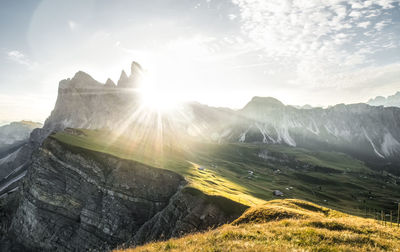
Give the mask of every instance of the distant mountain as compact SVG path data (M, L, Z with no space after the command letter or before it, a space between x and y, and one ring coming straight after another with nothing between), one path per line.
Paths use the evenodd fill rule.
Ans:
M28 121L22 121L20 122L14 122L0 127L0 196L4 190L5 191L13 190L16 186L16 182L22 178L25 174L25 170L28 166L28 162L31 152L31 148L29 146L30 137L32 132L36 129L42 127L42 124Z
M313 150L332 150L347 153L368 162L381 167L385 166L392 172L400 174L400 109L369 106L365 104L355 104L347 105L341 104L325 109L320 108L306 109L297 109L291 106L286 106L276 99L269 97L254 97L245 107L239 111L239 119L225 126L223 141L255 143L280 144L307 148Z
M375 98L371 99L366 103L373 106L377 106L394 107L400 107L400 92L397 92L396 94L386 97L386 98L382 96L378 96Z
M18 142L24 141L28 139L33 129L42 127L41 123L32 122L28 121L23 121L19 122L13 122L9 124L1 126L0 129L0 148L1 148L14 144Z
M314 107L308 104L304 105L301 105L303 106L297 105L291 105L294 107L298 109L310 109L314 108Z

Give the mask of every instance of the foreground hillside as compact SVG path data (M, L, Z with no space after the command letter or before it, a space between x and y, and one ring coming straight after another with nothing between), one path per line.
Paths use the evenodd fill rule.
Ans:
M244 230L257 239L265 240L263 230L264 221L283 217L295 220L292 225L300 243L311 238L315 243L326 238L318 234L309 235L307 220L317 222L327 218L347 217L337 212L306 203L287 201L273 201L262 207L269 200L279 197L303 199L326 207L362 216L365 207L389 210L394 210L400 193L397 177L380 174L368 168L365 164L342 153L315 151L281 145L206 143L194 139L166 136L161 140L136 131L132 136L104 130L87 130L67 128L63 131L50 135L33 154L32 161L18 193L13 192L0 199L0 251L79 251L90 250L107 251L123 245L138 245L204 231L229 223L244 225ZM213 237L235 240L248 239L212 232ZM378 233L373 245L385 249L391 249L390 244L376 245L385 236ZM275 228L279 230L279 225L265 228L269 232ZM246 215L240 217L248 207L253 207ZM291 239L288 244L277 244L281 246L293 246ZM363 238L367 240L372 231L368 231ZM271 234L271 240L282 238ZM298 233L305 226L306 234ZM371 242L360 239L365 245ZM285 231L281 235L291 234ZM169 250L173 245L166 245Z
M217 229L202 233L188 235L179 239L171 239L167 241L151 243L144 246L128 249L115 250L115 252L154 251L388 251L400 251L400 229L396 226L384 226L372 219L366 219L345 214L304 201L287 199L289 200L276 200L270 201L263 205L251 208L231 224L225 225Z

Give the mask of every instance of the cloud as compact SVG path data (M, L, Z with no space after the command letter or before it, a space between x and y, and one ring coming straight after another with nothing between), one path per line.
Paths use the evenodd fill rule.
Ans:
M234 14L229 14L228 17L230 20L234 20L238 17Z
M384 21L381 21L375 24L375 26L374 26L376 30L380 31L383 30L384 27L388 25L388 21L386 20L382 20Z
M267 1L261 0L231 0L240 8L241 28L246 35L260 47L264 49L265 58L285 66L288 71L295 71L297 78L291 80L290 83L300 83L305 86L314 87L328 85L346 85L351 82L351 73L372 65L376 62L375 54L384 50L396 49L399 45L399 34L387 32L385 28L398 21L389 10L399 6L400 0L387 0L365 1L351 0L347 1L339 0L271 0Z
M32 61L25 55L21 52L17 50L13 50L8 52L7 53L8 59L18 63L19 64L24 65L30 67L30 68L36 66L34 65L38 64Z
M370 21L367 21L365 22L358 23L357 27L358 25L358 27L366 29L371 23Z

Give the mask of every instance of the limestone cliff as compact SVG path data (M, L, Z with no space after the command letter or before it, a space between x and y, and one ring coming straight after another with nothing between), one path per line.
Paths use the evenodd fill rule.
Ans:
M17 210L13 213L11 225L8 229L8 239L0 247L4 251L71 251L106 250L133 240L141 243L149 240L167 238L205 229L231 221L240 215L244 208L240 206L238 212L227 211L218 202L209 200L202 194L195 194L188 189L182 190L186 182L182 176L167 170L151 167L141 163L121 159L105 154L70 146L60 142L50 136L33 155L31 165L23 182L22 189L19 195Z

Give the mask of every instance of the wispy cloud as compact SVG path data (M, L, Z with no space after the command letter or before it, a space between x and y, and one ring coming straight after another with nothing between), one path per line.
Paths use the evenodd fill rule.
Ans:
M285 66L290 70L296 72L297 78L291 82L310 86L337 85L337 80L350 83L351 79L344 79L343 77L362 68L373 65L375 61L374 54L383 50L399 48L399 35L384 31L394 20L391 9L399 6L400 0L387 0L365 1L352 0L348 1L338 0L271 0L267 1L261 0L232 0L240 9L242 25L242 29L248 36L252 40L264 49L264 54L267 58ZM382 47L384 43L388 47Z
M32 61L25 55L21 52L17 50L13 50L8 52L7 51L7 55L8 59L18 63L19 64L24 65L30 67L30 68L35 66L37 63Z

